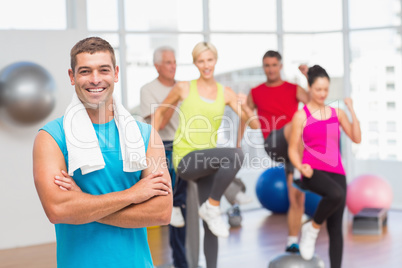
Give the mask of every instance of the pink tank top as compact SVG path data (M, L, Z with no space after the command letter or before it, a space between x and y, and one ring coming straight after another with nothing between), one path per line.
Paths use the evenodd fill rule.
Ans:
M331 117L325 120L319 120L314 118L306 106L304 108L307 118L306 124L303 130L302 137L304 144L304 149L302 162L310 165L314 169L345 175L345 172L342 164L340 150L340 134L339 121L335 109L331 107Z

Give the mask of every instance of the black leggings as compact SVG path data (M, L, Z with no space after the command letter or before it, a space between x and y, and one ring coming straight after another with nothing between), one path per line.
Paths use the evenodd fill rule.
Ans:
M317 208L313 220L318 224L322 224L326 219L327 223L327 229L329 237L329 252L331 268L336 268L341 267L343 247L342 219L345 205L346 195L346 179L345 175L337 174L314 169L313 175L310 179L306 178L303 178L303 185L309 190L322 196L322 198Z
M264 140L264 148L270 158L276 162L283 163L285 170L286 174L294 174L294 169L293 165L290 160L288 154L288 144L285 138L284 133L284 128L276 130L272 130L268 137Z
M199 201L201 205L210 197L219 202L226 189L235 178L235 176L241 167L244 157L242 150L238 148L212 148L214 149L199 150L188 153L180 162L177 168L177 173L181 179L197 182ZM213 268L217 267L218 246L218 239L209 229L206 223L203 221L204 231L204 252L208 268Z

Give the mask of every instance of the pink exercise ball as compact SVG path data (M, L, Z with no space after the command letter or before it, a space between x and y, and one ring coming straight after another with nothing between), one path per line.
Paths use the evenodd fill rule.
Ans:
M392 190L390 184L384 179L378 176L372 175L361 175L354 179L347 187L346 205L351 213L355 215L363 208L384 208L388 209L390 208L393 196Z

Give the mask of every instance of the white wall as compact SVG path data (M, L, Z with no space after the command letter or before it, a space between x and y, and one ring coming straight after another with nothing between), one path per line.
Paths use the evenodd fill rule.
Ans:
M56 82L56 105L51 114L44 120L34 125L26 126L19 126L8 123L1 117L5 110L0 110L0 216L0 249L19 247L55 241L54 227L47 219L40 203L34 184L32 170L32 152L33 142L38 129L49 121L62 116L71 99L73 88L70 84L67 73L70 61L69 55L71 47L79 40L85 37L86 33L70 30L66 31L43 32L39 31L0 31L1 40L0 45L1 56L0 61L0 71L9 64L20 61L32 61L42 66L50 72Z

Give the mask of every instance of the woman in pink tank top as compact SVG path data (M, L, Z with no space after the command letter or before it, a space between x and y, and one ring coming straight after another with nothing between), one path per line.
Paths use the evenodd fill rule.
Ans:
M338 108L333 108L325 105L328 92L330 79L326 71L321 67L316 65L308 69L308 80L310 91L310 100L303 109L296 112L292 120L292 128L289 146L289 157L293 165L303 174L303 187L322 196L315 213L313 220L303 225L301 234L300 247L300 253L303 258L308 260L313 257L315 249L315 242L322 223L327 220L327 228L329 236L329 251L331 267L336 268L341 267L343 247L342 220L346 196L346 179L340 152L340 127L353 142L360 143L361 139L360 125L353 108L352 100L348 97L344 101L351 115L352 122L350 122L345 112ZM301 144L303 148L303 156L300 155Z

